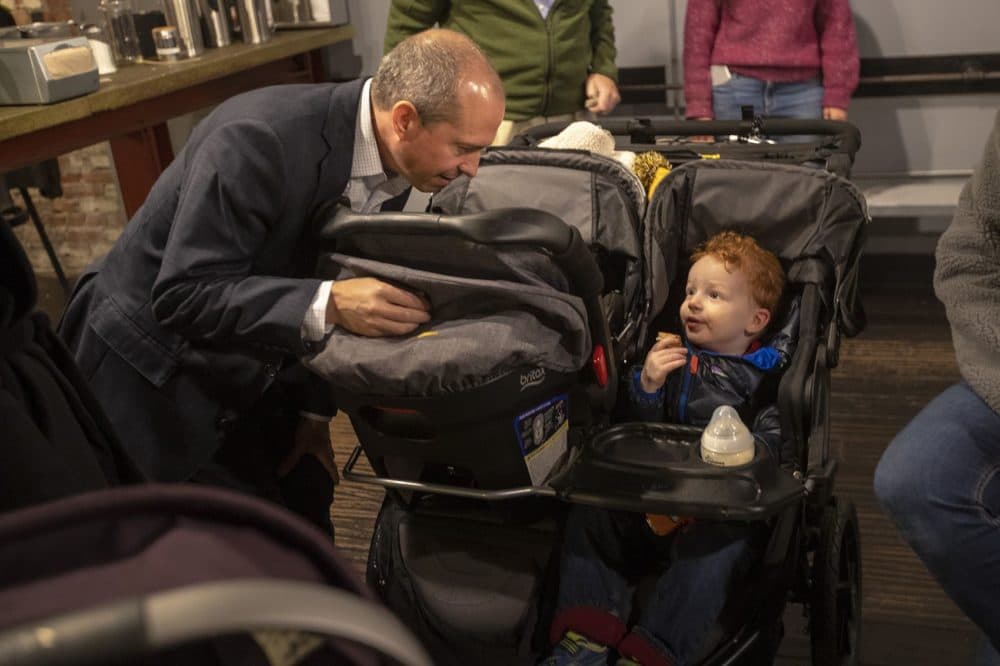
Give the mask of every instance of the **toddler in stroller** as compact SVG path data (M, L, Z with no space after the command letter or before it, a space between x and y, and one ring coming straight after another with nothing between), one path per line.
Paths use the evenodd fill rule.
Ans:
M687 664L704 640L704 629L715 621L738 569L746 569L752 556L751 536L761 531L750 522L692 521L573 505L568 516L561 559L558 606L550 634L556 646L544 665L607 664L609 646L620 654L618 664ZM767 375L782 369L790 354L789 344L798 320L794 318L764 345L760 342L777 310L784 283L784 272L776 256L759 247L751 237L723 231L694 252L680 311L683 336L660 334L642 366L635 367L627 380L631 416L650 421L684 422L705 428L717 406L729 405L753 418L752 434L774 461L779 459L781 439L780 422L773 403L756 410L755 392ZM656 572L655 588L631 630L627 627L631 604L630 579L644 570Z

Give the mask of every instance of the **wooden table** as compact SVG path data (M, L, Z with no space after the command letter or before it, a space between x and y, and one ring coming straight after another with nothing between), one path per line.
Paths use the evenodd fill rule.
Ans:
M172 63L147 62L119 69L116 73L101 78L100 90L84 96L49 105L0 107L0 174L106 140L110 142L127 216L131 217L145 199L157 177L174 157L166 126L166 120L213 105L236 94L272 84L315 82L326 80L320 49L353 38L353 26L347 25L332 28L279 31L270 41L259 45L239 44L208 50L198 58Z

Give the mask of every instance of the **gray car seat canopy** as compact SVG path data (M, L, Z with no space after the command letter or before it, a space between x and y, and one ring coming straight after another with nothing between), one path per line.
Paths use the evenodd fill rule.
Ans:
M573 373L581 368L588 357L591 344L584 305L579 298L550 285L529 270L537 260L537 253L505 252L506 259L517 267L512 272L530 276L523 281L469 278L414 269L376 261L333 254L329 262L340 267L336 279L366 276L375 277L424 295L431 303L432 320L409 335L375 338L356 335L345 330L334 330L321 352L307 362L311 368L340 389L366 394L377 393L398 396L427 396L471 389L526 366Z

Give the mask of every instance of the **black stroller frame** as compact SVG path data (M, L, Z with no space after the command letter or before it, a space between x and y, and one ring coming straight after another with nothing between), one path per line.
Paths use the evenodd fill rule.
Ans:
M695 451L700 429L674 424L610 424L615 372L621 371L592 274L595 267L582 256L580 235L550 215L528 211L468 210L394 216L357 216L340 210L329 218L322 234L342 251L357 233L453 233L483 244L539 244L556 257L575 256L564 264L583 284L595 347L603 347L611 380L601 385L597 361L584 367L577 378L586 388L592 418L577 430L570 455L544 484L481 487L475 483L452 483L390 474L374 442L385 435L358 426L357 411L364 402L340 395L341 407L351 415L361 442L344 467L345 478L387 487L390 493L374 533L368 579L391 603L402 599L389 588L400 567L388 568L387 523L426 500L431 513L447 521L486 502L490 507L527 505L529 514L538 510L535 500L585 503L610 508L711 519L768 521L770 537L749 596L765 602L731 604L700 664L767 663L774 657L783 632L781 616L787 601L802 602L809 611L813 658L815 664L858 664L860 636L860 559L856 509L832 492L837 462L831 457L827 413L831 370L837 366L841 335L855 336L864 326L864 314L856 294L858 262L869 215L862 196L845 178L860 140L855 129L845 123L770 120L763 123L659 123L611 120L605 127L629 138L620 148L661 150L653 135L736 134L760 131L825 136L809 146L748 144L735 147L739 160L726 159L727 146L669 144L664 151L672 162L682 162L659 186L644 216L643 241L650 256L655 248L666 258L687 257L694 246L735 220L702 220L701 228L688 228L692 209L704 214L705 196L714 196L731 177L749 189L768 182L807 182L821 218L807 235L794 215L776 213L773 227L742 228L782 258L799 302L800 326L796 349L776 391L784 438L793 451L794 462L780 469L760 455L753 463L730 470L704 464ZM356 468L362 452L367 453L376 475L361 474ZM554 131L544 127L519 140L527 144ZM486 152L479 179L488 178L492 150ZM652 445L653 459L641 463L637 450ZM795 250L781 252L784 234ZM435 646L447 645L447 636L437 637ZM543 604L536 612L543 620L547 611ZM518 508L503 516L524 515ZM508 163L499 148L498 163Z

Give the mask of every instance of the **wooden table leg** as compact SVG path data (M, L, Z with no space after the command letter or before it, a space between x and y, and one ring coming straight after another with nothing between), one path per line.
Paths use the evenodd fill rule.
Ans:
M126 215L129 220L143 203L156 180L173 159L174 155L166 123L135 131L112 139L110 143Z
M330 81L326 71L321 50L317 49L303 54L305 62L304 70L308 71L310 82L317 83Z

